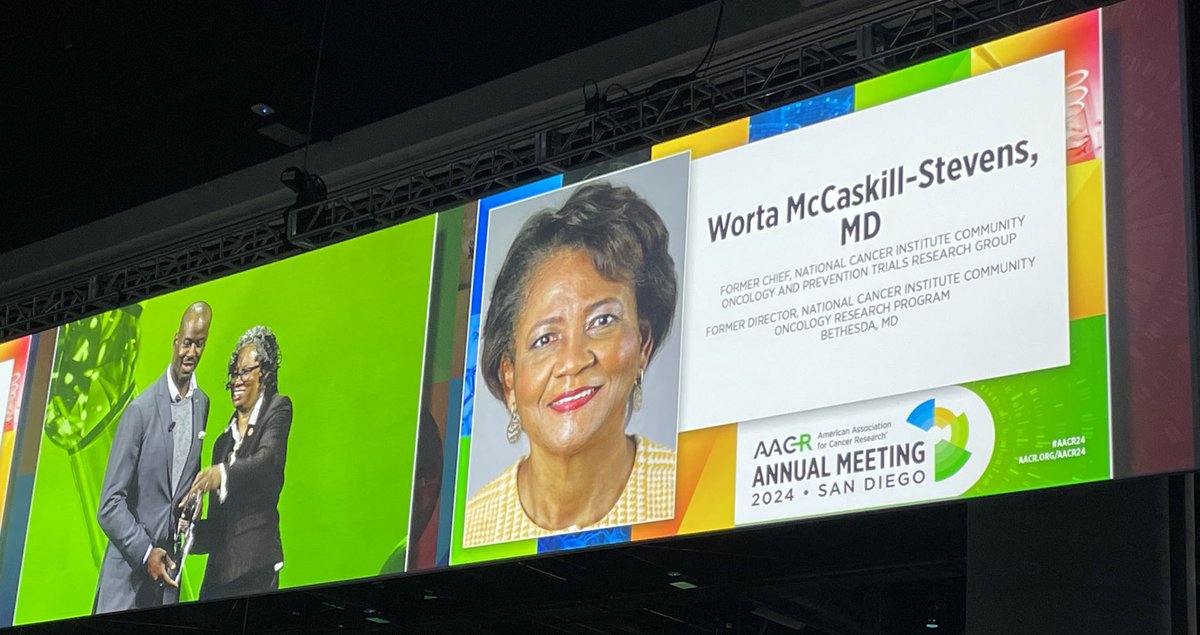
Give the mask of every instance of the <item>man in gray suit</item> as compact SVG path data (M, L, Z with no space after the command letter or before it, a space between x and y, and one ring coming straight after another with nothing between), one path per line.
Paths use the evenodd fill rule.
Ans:
M101 566L93 614L170 604L178 601L178 584L172 575L175 564L169 554L178 521L178 502L183 499L199 469L202 441L209 409L209 398L197 387L194 374L206 345L212 311L205 302L197 302L185 309L178 332L174 336L172 362L165 373L132 401L120 417L108 461L102 487L98 521L109 541Z

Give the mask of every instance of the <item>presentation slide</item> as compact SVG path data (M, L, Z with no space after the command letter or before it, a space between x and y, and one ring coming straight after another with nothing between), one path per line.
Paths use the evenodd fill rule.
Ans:
M683 336L681 471L694 473L674 527L633 528L648 537L1111 478L1111 457L1102 137L1098 122L1083 128L1077 107L1100 103L1098 14L1092 13L857 85L842 112L824 113L827 120L762 134L751 117L747 138L693 160Z
M1069 364L1063 56L1059 53L697 160L693 165L687 296L683 322L685 355L683 418L689 430Z
M647 156L582 178L549 179L480 203L473 293L462 411L451 565L876 508L1112 478L1108 310L1099 13L1092 12L655 146ZM682 231L685 245L674 257L678 290L678 435L670 447L675 509L643 516L623 516L622 504L637 488L644 427L638 408L674 395L650 362L639 393L622 368L641 361L608 353L581 325L578 338L551 327L554 279L589 286L572 268L603 270L608 283L653 279L634 270L605 270L597 254L576 263L534 248L530 266L513 274L518 302L507 302L498 283L514 254L511 235L536 210L554 210L587 184L645 173L690 160L687 175L651 177L657 185L687 182L686 219L672 222L672 241ZM613 419L627 443L574 442L578 422ZM549 473L557 478L553 492L588 491L589 497L555 498L542 493ZM532 383L523 360L545 355L544 369ZM540 438L552 420L556 447ZM640 266L645 249L620 261ZM514 315L494 322L497 307ZM665 221L671 205L655 204Z

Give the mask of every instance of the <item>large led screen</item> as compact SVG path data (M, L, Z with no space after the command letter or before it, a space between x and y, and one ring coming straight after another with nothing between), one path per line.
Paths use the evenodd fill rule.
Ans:
M216 598L875 509L1195 469L1190 239L1177 44L1152 35L1177 18L1171 2L1136 0L1008 37L300 256L144 301L0 346L0 386L11 387L1 406L0 470L6 480L0 554L0 622L20 624ZM1113 61L1135 48L1169 73L1142 73Z
M1109 375L1098 13L1094 13L651 148L649 163L571 185L550 182L522 198L552 229L526 232L537 245L520 246L512 291L494 283L495 248L510 245L508 225L532 222L516 202L480 203L468 342L458 477L451 564L735 527L832 513L1102 479L1110 477ZM571 194L672 162L690 161L690 169L649 179L687 189L688 220L665 230L685 245L666 267L682 301L672 316L683 348L677 371L653 378L661 359L622 351L659 345L641 298L664 286L644 237L653 234L622 199L573 209ZM598 278L622 282L636 308L591 314L591 295L555 293L559 279ZM640 432L640 409L665 403L678 410L678 437L668 449ZM590 320L639 321L625 346L613 346ZM478 465L502 453L504 436L519 447L485 485L477 477ZM672 514L654 513L663 498L675 507ZM583 226L595 236L572 238L572 226ZM657 482L670 478L675 490L663 495ZM1056 50L1028 43L1056 41ZM604 274L609 259L623 264Z
M258 269L172 293L58 328L15 608L15 624L162 605L178 600L217 598L376 575L389 559L404 558L416 427L419 412L435 218L431 217ZM201 491L205 517L181 532L181 523L192 519L188 493ZM155 557L168 567L153 570ZM194 487L208 477L213 484Z

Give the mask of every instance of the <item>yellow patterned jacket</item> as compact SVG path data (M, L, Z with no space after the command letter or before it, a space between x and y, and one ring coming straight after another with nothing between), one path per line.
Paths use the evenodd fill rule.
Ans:
M464 529L464 547L468 547L596 529L628 525L671 518L674 514L676 451L640 436L635 436L636 447L634 464L624 490L611 510L597 523L584 527L573 527L562 530L549 530L536 525L526 514L519 500L517 481L518 468L524 458L517 461L469 500L466 507Z

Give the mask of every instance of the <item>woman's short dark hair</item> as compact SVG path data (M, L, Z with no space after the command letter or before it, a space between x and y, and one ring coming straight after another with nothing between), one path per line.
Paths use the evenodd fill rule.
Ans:
M237 368L237 359L241 350L249 346L256 351L260 374L260 380L266 394L271 395L278 393L278 370L281 364L281 355L276 337L267 326L256 325L247 330L239 339L235 347L229 362L228 372L231 379Z
M500 362L506 354L512 357L515 325L532 271L556 252L566 249L583 249L589 254L597 271L608 280L633 284L639 318L648 322L654 343L653 356L669 332L674 318L676 299L676 277L674 263L668 249L669 234L660 216L643 198L627 187L599 182L579 187L560 208L540 211L526 221L513 241L494 283L483 333L481 366L489 391L503 402L504 394L500 373Z

